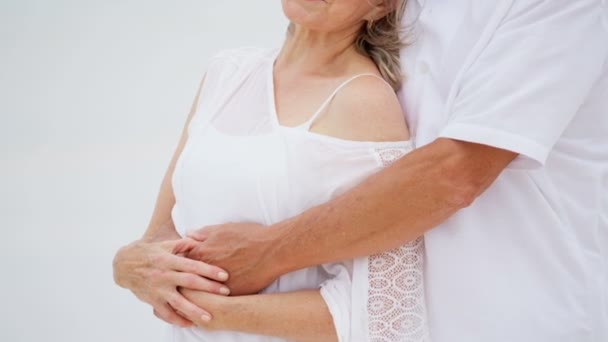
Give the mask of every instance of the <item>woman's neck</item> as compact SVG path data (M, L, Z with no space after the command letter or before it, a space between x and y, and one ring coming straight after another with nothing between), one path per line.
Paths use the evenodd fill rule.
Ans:
M313 31L298 27L294 25L292 30L288 34L275 64L275 69L288 70L298 70L298 74L304 74L328 76L332 76L346 69L350 65L353 58L363 57L356 52L354 45L354 41L358 32L353 30L330 33L325 33Z

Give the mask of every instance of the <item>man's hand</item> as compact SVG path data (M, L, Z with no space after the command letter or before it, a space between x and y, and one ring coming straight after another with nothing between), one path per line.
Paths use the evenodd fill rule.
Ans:
M187 253L187 257L224 268L230 273L230 279L225 283L230 289L232 295L240 295L256 293L265 288L281 274L279 261L271 258L272 243L268 238L265 226L253 223L230 223L221 225L211 226L187 233L190 238L200 241L199 245Z
M216 281L224 281L228 278L228 274L220 268L180 256L196 247L197 241L189 239L168 240L170 241L151 242L139 240L121 248L117 253L113 261L114 275L115 282L120 286L131 290L136 297L152 306L157 317L171 324L188 327L194 324L200 325L211 319L211 314L193 304L177 291L178 287L228 295L230 290L224 285Z

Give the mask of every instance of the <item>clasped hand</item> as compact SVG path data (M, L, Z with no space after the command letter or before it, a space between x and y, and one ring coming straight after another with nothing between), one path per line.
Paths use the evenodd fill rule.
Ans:
M206 227L188 233L188 237L182 238L176 235L174 240L160 241L149 241L139 240L119 249L113 262L115 282L120 286L131 290L137 298L151 305L156 316L168 323L184 327L195 325L206 327L212 318L213 307L202 308L189 301L187 292L200 291L218 295L235 295L255 293L267 286L276 278L268 262L265 244L256 236L265 228L257 224L226 224Z

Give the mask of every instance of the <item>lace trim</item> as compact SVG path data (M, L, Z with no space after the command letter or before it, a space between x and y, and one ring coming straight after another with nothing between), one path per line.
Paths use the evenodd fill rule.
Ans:
M429 337L423 279L423 267L424 245L422 237L405 245L387 252L373 255L368 258L368 277L369 284L367 305L369 321L369 338L371 342L424 342L429 341ZM400 148L385 148L375 150L383 166L388 166L408 152Z
M404 148L390 147L385 148L376 148L375 151L382 165L386 167L390 165L394 162L399 159L407 153L407 150Z

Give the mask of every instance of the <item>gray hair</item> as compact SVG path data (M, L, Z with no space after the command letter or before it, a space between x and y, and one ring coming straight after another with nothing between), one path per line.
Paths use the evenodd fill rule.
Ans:
M405 45L401 38L401 19L404 12L407 0L383 0L385 5L391 10L383 17L374 21L370 21L362 27L360 32L355 41L355 45L358 52L371 58L378 68L382 76L392 87L396 91L400 89L403 81L403 75L400 62L400 49Z

